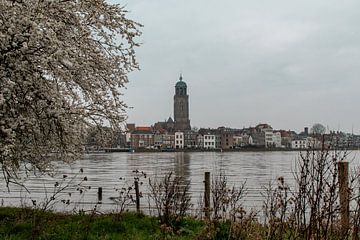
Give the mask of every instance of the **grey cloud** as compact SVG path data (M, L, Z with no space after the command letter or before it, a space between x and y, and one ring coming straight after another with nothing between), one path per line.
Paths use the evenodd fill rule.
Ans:
M189 87L190 99L190 117L193 124L199 126L215 126L226 125L236 127L252 125L265 121L278 128L300 130L305 126L318 121L336 128L340 124L344 130L350 131L353 125L356 132L360 133L359 114L356 110L360 85L360 34L358 26L360 2L347 0L340 2L333 0L279 1L216 1L134 0L126 4L132 18L144 24L143 35L140 39L143 43L137 54L142 70L131 74L128 88L125 92L125 101L135 108L129 111L129 121L141 124L151 124L172 114L172 101L174 86L181 70Z

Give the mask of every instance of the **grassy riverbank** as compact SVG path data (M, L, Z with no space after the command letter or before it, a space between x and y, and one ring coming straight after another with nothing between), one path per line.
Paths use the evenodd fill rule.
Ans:
M178 232L173 232L161 225L157 218L135 214L136 213L114 214L62 214L29 209L25 208L7 208L4 207L0 209L0 239L140 239L194 239L200 236L205 227L204 222L189 218L185 219L180 223Z
M192 217L186 217L179 220L175 220L172 225L161 224L158 218L130 212L119 214L114 213L110 214L71 214L55 213L47 211L36 210L28 208L20 208L0 207L0 239L45 239L58 240L77 239L86 240L90 239L149 240L159 239L160 240L213 240L211 239L222 240L247 239L251 240L268 239L266 236L266 227L253 220L245 222L239 225L228 221L209 221L199 220ZM285 235L283 239L289 239Z
M287 224L277 226L275 230L273 229L275 225L264 225L259 223L256 219L250 218L244 219L240 222L222 221L207 221L195 219L191 217L185 217L172 226L161 224L158 218L143 215L130 212L119 214L97 214L93 213L87 214L82 213L72 214L55 213L27 208L20 208L0 207L0 239L64 239L120 239L151 240L155 239L182 240L192 239L203 240L217 239L222 240L247 239L251 240L270 239L309 239L305 236L300 236L296 231ZM331 235L323 239L357 239L359 238L347 234L343 235L338 231L334 229Z

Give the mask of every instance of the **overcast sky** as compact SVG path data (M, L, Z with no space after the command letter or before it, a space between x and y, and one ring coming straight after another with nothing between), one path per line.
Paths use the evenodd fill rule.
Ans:
M119 4L126 5L130 18L143 24L143 34L139 40L143 45L136 51L141 70L132 73L129 78L130 82L124 91L126 104L134 108L128 111L129 121L141 125L149 125L173 115L173 103L174 87L181 71L188 86L191 126L210 127L226 126L239 128L253 126L259 123L268 123L276 129L292 129L298 132L306 126L319 122L331 129L360 133L359 91L360 87L360 0L303 0L299 1L253 0L244 1L238 0L213 1L209 0L129 0L125 2L117 0Z

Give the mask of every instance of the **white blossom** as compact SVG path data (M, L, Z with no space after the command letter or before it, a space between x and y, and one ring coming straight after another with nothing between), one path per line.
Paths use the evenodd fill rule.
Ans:
M128 82L127 74L138 67L135 57L134 48L140 45L134 39L140 35L139 29L140 24L126 18L126 12L121 6L109 4L102 0L0 0L0 144L0 164L7 179L15 175L17 169L24 163L29 163L40 170L53 160L69 161L77 157L81 150L87 126L97 125L106 122L114 128L123 121L126 106L121 99L120 89Z

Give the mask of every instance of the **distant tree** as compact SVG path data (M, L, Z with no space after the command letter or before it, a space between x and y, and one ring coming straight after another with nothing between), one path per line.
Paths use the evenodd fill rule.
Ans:
M6 181L16 176L16 170L22 165L35 169L44 170L52 160L69 161L78 157L81 151L87 126L104 125L115 127L124 120L126 106L121 99L121 90L128 81L127 74L138 67L135 57L135 47L139 46L135 39L140 35L140 24L126 18L126 11L121 6L109 4L103 0L0 0L0 162Z
M192 129L192 131L197 132L199 131L199 128L195 126L193 126Z
M317 135L320 135L325 134L326 130L326 128L322 125L323 124L317 123L313 125L310 131L310 133Z

